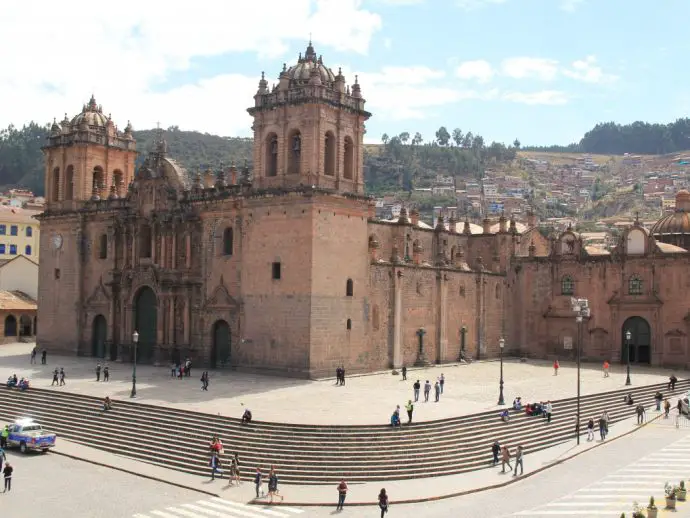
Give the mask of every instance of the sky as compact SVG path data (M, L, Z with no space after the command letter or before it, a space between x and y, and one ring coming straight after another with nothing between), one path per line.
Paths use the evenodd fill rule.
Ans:
M349 84L357 73L371 118L367 125L366 142L380 142L382 134L419 133L429 142L440 125L482 135L487 143L493 140L510 143L517 137L523 145L567 144L578 140L598 122L670 122L690 112L687 23L690 13L689 0L384 0L194 0L96 2L77 0L17 0L0 4L0 128L34 121L45 123L76 115L92 94L121 129L131 120L135 129L172 126L226 136L251 137L251 119L245 109L252 105L262 70L270 81L276 81L283 64L292 65L312 37L316 51L335 72L341 67Z

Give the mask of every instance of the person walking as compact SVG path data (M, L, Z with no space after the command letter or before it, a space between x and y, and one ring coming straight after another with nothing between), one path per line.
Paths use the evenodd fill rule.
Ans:
M345 480L341 480L337 487L338 493L338 503L335 511L342 511L345 501L348 489L348 487Z
M412 423L413 412L414 406L411 400L408 400L408 402L406 405L406 409L408 416L408 424Z
M385 513L387 513L388 509L388 496L387 496L385 488L382 488L378 496L378 501L379 507L381 511L381 518L384 518Z
M254 479L256 495L257 500L261 496L263 495L262 490L262 486L263 476L261 470L257 467Z
M416 402L418 402L420 390L421 387L420 380L418 380L413 384L414 400Z
M61 367L60 370L59 374L60 378L59 386L64 386L65 384L65 375L64 368Z
M501 452L501 447L499 442L497 441L496 440L492 446L492 453L493 457L492 462L492 466L496 466L498 464L499 460L499 455Z
M425 402L428 402L431 389L431 385L429 381L430 380L426 380L424 387L424 394Z
M608 430L608 423L606 417L606 413L603 413L599 419L599 425L600 437L602 441L606 439L606 437Z
M517 476L518 465L520 468L520 475L524 474L523 473L523 448L520 444L517 448L516 452L515 461L515 467L514 471L513 476Z
M441 375L439 379L440 391L441 394L443 394L444 390L445 378L443 373L441 373Z
M546 405L544 406L544 410L547 421L549 423L551 422L552 412L552 405L550 401L547 401Z
M656 411L661 411L661 405L664 398L663 394L659 391L657 391L654 397L656 404Z
M603 363L603 369L604 377L609 377L610 364L609 363L606 359Z
M108 365L105 365L103 369L103 381L105 382L109 381L109 369Z
M438 380L435 384L434 388L435 392L435 402L439 402L441 393L440 384Z
M211 457L209 465L211 469L211 480L216 480L214 479L217 472L220 476L221 479L223 476L223 472L220 460L217 454L214 452Z
M42 352L42 363L43 365L47 364L47 350L43 349Z
M11 491L11 481L13 472L13 468L9 462L7 462L4 467L2 471L4 478L4 492Z
M272 467L269 474L268 485L269 503L273 503L273 497L279 497L282 502L283 500L283 496L279 494L278 485L278 479L274 469Z
M554 370L554 376L557 376L558 374L558 370L560 366L557 358L554 362L553 366Z
M231 485L234 481L239 486L241 482L240 481L239 457L236 451L231 460L230 469L230 473L228 481L228 485Z
M7 442L9 435L9 429L8 425L5 425L0 433L0 448L4 449L7 448Z
M641 403L636 406L637 422L637 424L640 425L644 423L645 410L644 406Z
M670 409L671 407L670 403L668 399L667 398L664 402L664 419L667 419L669 416Z
M593 418L590 418L587 425L588 434L587 441L593 441L594 439L594 422Z
M36 346L31 350L30 364L35 364L36 362L37 348Z
M96 381L99 382L102 368L100 363L98 363L95 370L96 372Z
M407 380L407 370L406 366L403 365L402 370L402 380L405 381Z
M502 472L500 473L504 473L506 472L505 468L507 464L509 469L510 470L514 469L510 463L511 454L509 449L508 447L504 445L501 450L502 452Z
M51 385L51 386L55 386L53 385L58 384L59 386L59 382L58 375L59 377L59 372L57 368L55 368L53 372L53 379Z

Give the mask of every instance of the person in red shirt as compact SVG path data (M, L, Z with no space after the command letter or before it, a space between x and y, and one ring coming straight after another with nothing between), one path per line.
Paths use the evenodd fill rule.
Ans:
M558 374L558 370L560 366L558 361L557 358L554 362L553 366L554 370L554 375L557 376Z
M604 377L609 377L609 373L610 365L608 361L606 359L603 364Z

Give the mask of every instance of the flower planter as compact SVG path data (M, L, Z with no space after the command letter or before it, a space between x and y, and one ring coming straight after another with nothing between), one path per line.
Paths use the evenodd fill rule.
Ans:
M647 518L657 518L658 514L658 510L656 507L652 508L647 507Z
M672 498L666 497L666 508L669 509L676 509L676 498Z

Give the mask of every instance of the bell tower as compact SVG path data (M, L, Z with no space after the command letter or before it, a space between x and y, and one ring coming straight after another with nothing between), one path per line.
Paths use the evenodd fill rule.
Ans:
M277 83L270 88L263 72L255 98L255 105L247 110L253 116L254 146L253 150L254 182L261 188L287 188L302 185L312 185L341 192L364 194L363 155L363 138L365 131L365 121L372 115L364 109L365 103L356 77L353 86L348 86L340 69L337 74L324 65L322 57L317 55L310 40L304 55L300 53L297 63L289 68L284 64Z
M54 120L50 133L48 144L43 147L45 168L45 193L47 209L76 210L84 201L125 195L126 188L134 176L136 156L136 144L132 134L131 124L127 124L123 133L119 131L109 115L105 116L101 107L92 96L89 102L82 107L82 111L70 120L66 116L60 124Z

